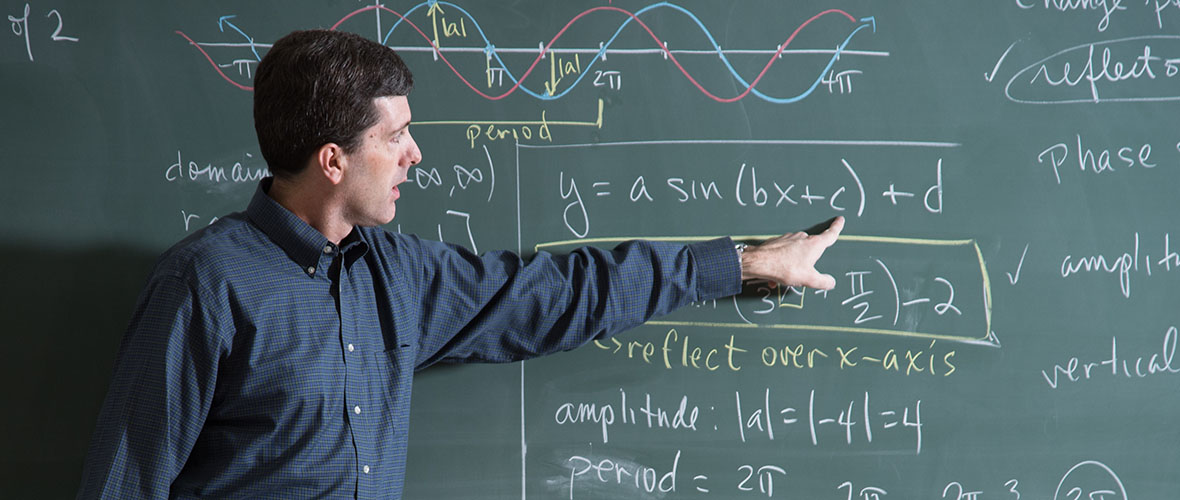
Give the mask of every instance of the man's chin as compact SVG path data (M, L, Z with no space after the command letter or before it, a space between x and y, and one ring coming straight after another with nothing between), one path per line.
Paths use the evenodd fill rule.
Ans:
M387 214L371 214L371 217L355 225L366 227L373 227L385 225L391 223L395 216L396 210L392 210Z

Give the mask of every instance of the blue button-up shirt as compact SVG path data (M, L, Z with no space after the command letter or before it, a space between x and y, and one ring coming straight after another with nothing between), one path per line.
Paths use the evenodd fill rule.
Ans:
M462 248L374 228L358 227L338 246L270 198L263 180L245 212L227 216L180 242L161 257L146 287L120 347L115 371L86 459L79 498L400 498L404 478L412 373L437 362L507 362L572 348L623 330L688 303L738 293L741 273L731 241L724 239L684 246L636 240L610 251L587 248L562 256L541 253L527 262L507 251L475 255Z

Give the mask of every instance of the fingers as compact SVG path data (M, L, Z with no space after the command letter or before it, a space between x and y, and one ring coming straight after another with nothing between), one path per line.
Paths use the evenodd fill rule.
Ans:
M845 218L842 216L837 216L829 227L817 237L823 242L825 248L832 245L836 242L845 224ZM812 278L811 287L823 290L830 290L834 288L836 284L835 278L828 274L819 273L817 270Z
M819 235L829 246L835 242L843 229L845 224L845 218L842 216L837 216L829 227L824 232Z
M836 284L836 280L832 275L820 273L816 271L810 277L801 280L797 283L793 285L782 285L785 286L798 286L821 290L831 290L835 288ZM767 284L769 288L774 289L781 285L776 280L767 280Z
M811 287L822 290L832 290L836 285L836 281L834 277L828 274L817 274Z

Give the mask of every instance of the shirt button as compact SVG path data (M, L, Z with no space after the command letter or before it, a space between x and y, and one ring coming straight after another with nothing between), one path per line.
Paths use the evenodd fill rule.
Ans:
M349 352L353 352L355 349L354 345L350 343L350 344L347 345L347 349Z
M331 245L329 245L331 244L327 245L323 248L323 252L326 254L331 254L333 251L333 249Z
M307 273L310 275L314 275L316 268L313 266L307 268Z
M354 413L359 415L361 412L361 408L358 404L358 406L354 406L354 410L353 408Z
M371 469L369 465L364 465L362 469L365 474L369 474Z

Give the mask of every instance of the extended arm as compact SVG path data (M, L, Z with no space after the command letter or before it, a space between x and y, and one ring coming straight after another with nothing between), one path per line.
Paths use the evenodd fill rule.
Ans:
M731 295L740 291L738 259L731 240L726 238L688 245L633 240L610 250L586 247L561 256L542 252L528 262L509 252L492 252L479 257L462 249L428 241L421 242L424 261L421 324L423 342L418 354L419 368L441 360L505 362L577 347L592 339L612 335L693 302Z

